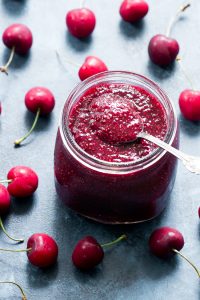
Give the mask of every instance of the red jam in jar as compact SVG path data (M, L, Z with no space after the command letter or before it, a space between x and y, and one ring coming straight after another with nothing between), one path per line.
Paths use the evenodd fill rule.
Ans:
M150 142L136 137L139 132L144 131L165 141L178 148L178 136L177 121L172 104L166 95L156 84L142 76L127 72L114 71L98 74L78 85L70 95L64 107L60 126L59 126L55 149L55 170L56 186L58 194L68 206L77 212L85 216L101 222L114 224L121 223L132 223L144 221L155 217L165 208L174 183L176 168L176 158Z

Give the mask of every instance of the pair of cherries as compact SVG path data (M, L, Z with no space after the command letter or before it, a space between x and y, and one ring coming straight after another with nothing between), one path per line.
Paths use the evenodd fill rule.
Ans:
M166 258L170 257L175 254L179 255L181 257L187 261L194 269L200 278L200 273L196 266L184 255L180 251L184 245L184 240L183 236L180 231L170 227L162 227L153 231L149 239L149 247L151 251L155 256L166 259ZM113 242L102 245L100 245L94 237L88 236L79 241L75 247L72 256L72 261L76 267L82 270L88 270L95 267L102 261L104 256L104 252L103 247L110 246L124 239L126 239L126 235L122 235L117 239ZM199 209L199 217L200 215L200 207Z
M66 18L66 24L69 31L72 35L78 38L85 38L89 36L94 31L96 23L96 19L95 15L91 10L87 8L82 7L80 8L71 10L67 13ZM121 5L119 10L120 14L124 21L130 22L132 23L137 22L143 18L144 18L147 13L148 13L149 7L146 1L142 0L124 0Z

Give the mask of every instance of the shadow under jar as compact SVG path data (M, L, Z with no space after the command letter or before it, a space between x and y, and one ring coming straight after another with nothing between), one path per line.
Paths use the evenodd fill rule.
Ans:
M140 75L128 72L118 71L110 71L95 75L81 83L71 92L64 106L58 130L55 148L55 178L57 193L69 208L84 216L103 223L118 224L125 224L146 221L159 215L166 206L175 181L177 159L170 154L147 141L141 139L125 144L114 144L103 140L98 130L101 131L102 119L98 128L89 125L94 121L92 108L100 108L99 113L105 108L103 119L111 111L112 116L112 101L117 101L123 105L133 104L143 120L145 131L162 139L169 144L177 148L179 143L179 134L177 120L173 106L166 94L152 81ZM109 99L107 106L104 99Z

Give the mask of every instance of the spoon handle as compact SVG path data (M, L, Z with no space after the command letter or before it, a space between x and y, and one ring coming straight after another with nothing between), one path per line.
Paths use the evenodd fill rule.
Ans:
M186 154L179 150L175 148L161 140L147 133L143 132L142 132L138 134L138 137L143 138L155 144L163 149L167 151L181 160L185 166L190 172L200 175L200 157L191 156Z

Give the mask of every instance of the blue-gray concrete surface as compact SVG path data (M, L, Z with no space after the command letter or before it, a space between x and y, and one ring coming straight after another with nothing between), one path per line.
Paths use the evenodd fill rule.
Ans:
M110 1L106 0L87 1L87 6L93 10L97 17L97 25L92 37L82 42L68 35L65 24L65 15L68 10L79 6L79 0L43 0L39 1L23 0L0 0L0 34L9 25L17 22L27 24L33 32L34 42L31 52L27 57L15 57L8 76L0 73L0 98L4 110L0 118L0 178L4 177L12 166L21 164L30 166L38 172L40 181L38 190L32 198L24 201L13 201L11 212L5 220L5 227L14 235L27 238L34 232L47 232L57 240L60 249L58 263L49 270L40 270L30 265L25 254L0 253L0 280L15 280L23 286L30 300L43 299L60 300L64 299L73 300L99 299L106 300L178 300L199 299L199 280L195 273L185 262L177 257L167 261L158 260L149 253L147 242L151 231L158 226L167 225L180 229L185 238L185 246L183 252L187 255L200 267L200 229L197 211L200 201L200 177L190 174L180 163L170 205L161 216L153 221L133 226L108 226L95 223L80 217L64 208L57 198L54 186L53 157L55 139L60 111L69 93L79 81L77 74L78 69L66 61L70 60L81 64L87 55L96 55L103 59L111 70L127 70L137 72L153 79L167 92L175 104L180 122L181 140L181 149L193 155L200 155L200 124L186 121L180 115L178 105L178 94L189 85L177 64L166 71L150 64L147 52L148 41L155 33L164 33L169 20L178 7L182 4L182 0L149 0L150 12L143 22L134 26L123 22L120 18L118 11L121 0ZM194 0L191 7L177 23L173 30L173 36L179 40L181 48L180 56L196 87L200 89L199 79L200 75L200 0ZM93 235L101 242L108 242L124 232L128 234L128 241L106 251L104 262L98 268L88 273L81 273L74 268L71 262L71 252L76 241L84 235ZM51 89L56 98L56 106L51 116L40 120L37 128L32 136L22 147L15 149L12 142L26 132L33 120L33 115L27 112L24 103L24 96L28 89L38 85L45 86ZM21 299L16 288L3 284L0 288L0 299ZM0 51L0 63L3 64L10 53L1 42ZM0 246L18 248L23 246L14 246L0 232ZM56 55L56 50L60 56L60 61Z

